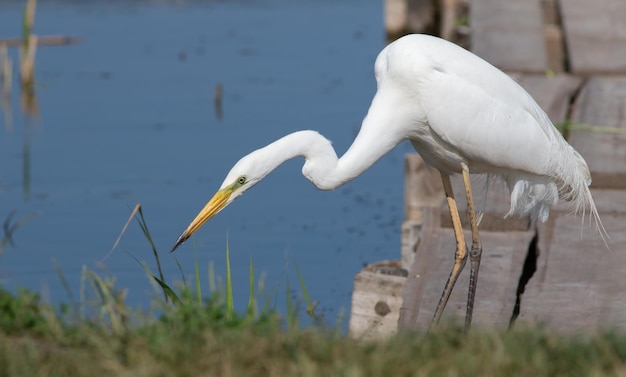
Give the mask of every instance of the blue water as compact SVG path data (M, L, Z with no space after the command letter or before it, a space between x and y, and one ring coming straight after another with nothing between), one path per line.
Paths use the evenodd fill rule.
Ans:
M135 204L140 202L159 252L168 281L181 280L174 258L166 253L182 231L219 186L228 170L241 156L292 131L314 128L330 139L341 155L354 138L374 93L373 62L385 43L381 0L301 1L268 1L196 2L192 5L154 5L147 2L129 6L121 2L41 2L37 9L35 33L41 35L63 34L82 37L81 44L41 48L37 51L36 88L39 116L25 116L21 110L18 84L14 83L10 107L12 122L7 122L8 109L2 109L0 132L0 221L16 209L14 220L37 211L38 216L18 228L0 260L0 280L5 287L24 286L41 292L54 303L69 300L52 266L55 259L77 295L82 267L94 268L107 255ZM333 324L341 309L349 312L353 277L367 263L400 257L403 154L410 149L405 144L395 149L361 177L332 192L320 192L301 175L302 159L286 163L207 224L175 253L188 277L192 276L196 259L204 279L211 261L218 275L224 277L226 243L230 248L236 304L241 310L247 304L249 263L252 259L258 278L263 271L266 287L279 310L284 307L287 280L299 297L294 264L298 264L313 299L319 302L318 310ZM149 245L136 223L132 223L115 251L104 263L108 272L116 278L117 286L128 290L128 303L146 308L154 291L143 271L125 250L155 268ZM13 3L0 4L0 37L20 36L21 9ZM217 84L223 85L222 118L217 116L212 97ZM10 56L17 62L17 50L11 49Z

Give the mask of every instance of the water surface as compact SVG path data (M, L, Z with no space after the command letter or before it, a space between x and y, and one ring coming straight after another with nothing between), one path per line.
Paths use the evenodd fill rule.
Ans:
M303 1L264 1L198 1L179 6L140 2L128 7L124 2L41 2L38 6L35 31L38 35L63 34L82 37L82 43L69 46L40 48L37 53L37 117L23 116L19 101L19 88L14 84L10 109L13 120L7 123L8 110L4 108L0 128L0 218L15 209L17 218L36 211L40 215L18 229L0 262L0 277L4 285L42 290L55 302L67 300L51 262L56 259L73 289L78 289L82 265L93 268L109 251L134 205L141 202L168 279L181 279L174 259L166 254L176 238L215 191L234 162L247 153L295 130L315 129L330 139L341 155L354 139L375 90L373 62L385 43L382 21L382 4L379 0ZM402 155L410 149L405 144L391 152L361 177L332 192L320 192L301 175L302 159L290 160L206 225L176 253L187 275L192 275L194 261L198 260L204 278L210 261L223 277L226 242L231 252L236 304L244 308L248 295L248 266L251 259L258 273L265 272L265 285L276 297L279 309L284 306L285 283L297 287L293 263L298 265L321 312L332 322L341 308L349 310L353 277L365 264L386 259L398 259L402 213ZM129 302L146 307L152 289L140 267L123 251L128 251L155 268L150 249L138 226L132 224L118 247L104 264L121 287L127 287ZM22 10L12 1L0 6L0 37L19 36ZM222 117L218 118L212 98L217 85L223 85ZM17 51L10 50L11 57L17 60Z

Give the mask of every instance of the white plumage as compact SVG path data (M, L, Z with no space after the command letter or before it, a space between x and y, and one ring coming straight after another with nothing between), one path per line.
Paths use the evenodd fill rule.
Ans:
M531 215L533 219L547 220L550 206L560 198L573 202L574 209L590 208L597 217L595 207L587 186L591 183L588 167L583 158L566 142L545 113L526 91L507 75L475 55L451 43L426 35L412 35L398 40L383 50L376 61L376 73L378 84L377 96L405 98L407 108L412 109L411 133L407 136L428 164L446 173L457 173L461 171L461 162L466 162L471 173L488 173L503 176L511 192L511 205L509 214Z
M339 159L328 139L313 131L301 131L290 134L242 158L230 171L219 190L179 238L172 251L182 243L206 221L288 159L303 155L305 161L302 172L314 185L323 190L331 190L355 178L402 141L409 140L426 163L440 171L446 188L450 174L463 172L469 203L472 199L468 172L502 176L512 194L509 215L530 215L532 219L544 221L548 218L550 206L562 199L570 202L576 212L590 209L601 232L601 223L588 187L592 181L586 162L565 140L553 125L546 114L526 91L506 74L475 55L445 40L425 35L410 35L399 39L382 50L375 62L377 90L357 137L343 156ZM461 269L465 263L466 248L459 222L454 219L456 206L450 188L446 193L454 222L458 223L455 233L457 240L457 258L454 268ZM475 217L472 221L472 253L476 254L478 262L472 259L472 273L477 276L481 249ZM453 270L449 282L453 286L459 271ZM471 318L472 296L468 301L468 325ZM442 296L441 314L447 298Z

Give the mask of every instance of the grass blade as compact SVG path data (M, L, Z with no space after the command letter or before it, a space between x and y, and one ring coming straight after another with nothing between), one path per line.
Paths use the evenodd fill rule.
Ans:
M159 255L148 228L147 223L143 215L142 207L140 203L136 204L116 240L112 248L106 256L102 259L100 263L103 263L112 253L118 245L122 237L125 233L130 223L131 219L135 218L139 225L145 237L148 241L151 247L156 262L159 275L159 281L165 285L165 280L160 261ZM154 274L142 263L135 257L129 253L139 264L143 266L149 274L149 275L154 277ZM170 296L165 290L163 291L166 303L168 303ZM168 285L168 289L171 290Z
M303 297L305 301L306 307L306 311L310 318L314 321L319 321L315 313L315 309L318 303L312 301L306 285L302 274L296 263L294 261L294 265Z
M297 330L297 311L294 305L291 293L291 288L289 282L288 276L286 276L286 306L287 314L286 312L287 320L287 324L289 331Z
M186 278L181 265L175 254L174 257L174 258L179 271L183 282L183 286L186 287L187 287L187 285Z
M104 263L105 260L109 258L112 253L117 247L122 237L125 233L130 223L141 206L140 204L136 204L128 218L110 251L106 254L104 258L101 259L99 263Z
M209 261L208 268L208 280L209 288L211 295L214 295L217 291L217 287L215 271L214 265L213 261Z
M234 316L234 307L232 285L232 280L230 264L230 260L228 243L227 241L226 248L226 317L228 321L232 320Z
M147 223L144 217L141 205L139 205L138 212L140 219L135 216L143 232L151 247L154 256L156 261L157 267L159 274L160 280L165 283L164 275L161 267L160 260L157 249L154 243L150 233L148 229Z
M79 307L72 290L70 286L61 269L61 268L56 259L53 259L53 266L58 277L66 293L69 298L72 309L74 313L73 313L78 319L79 313Z
M252 257L250 257L249 274L249 280L250 290L248 306L247 310L247 314L249 318L254 318L255 314L255 286L254 269L252 261Z
M175 304L179 304L182 302L176 293L162 280L156 277L145 263L142 262L132 254L127 252L127 254L133 258L144 270L147 274L147 275L153 279L158 283L161 288L164 295L165 303L169 303L170 298Z
M163 290L164 294L170 299L171 299L174 304L179 306L183 304L181 300L178 296L166 283L162 281L157 277L153 275L151 275L154 280L160 285Z
M202 305L202 293L200 280L199 265L197 258L195 261L195 288L197 301L199 305Z
M126 294L126 290L116 290L114 286L114 280L109 279L105 279L101 277L93 271L83 268L83 273L87 281L92 286L92 291L96 296L98 300L97 305L99 309L99 319L102 324L107 324L107 319L111 329L115 334L122 334L128 330L128 316L129 318L128 308L125 303Z

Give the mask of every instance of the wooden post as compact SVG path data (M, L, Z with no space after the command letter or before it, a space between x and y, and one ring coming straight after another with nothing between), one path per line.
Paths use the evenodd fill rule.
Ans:
M368 266L356 275L354 284L349 325L349 336L364 340L370 340L383 339L395 334L402 300L402 292L406 278L406 270L402 268L399 262L390 261L376 263Z
M413 33L433 32L433 28L435 24L435 6L432 0L385 0L385 24L387 35L391 41L404 34Z
M399 311L398 325L398 329L415 329L417 324L417 317L425 286L428 279L427 275L429 271L428 267L430 264L428 260L429 253L424 251L432 250L436 245L433 243L429 244L421 244L419 250L421 250L420 255L415 257L415 260L412 260L402 294L403 298L402 304ZM437 232L440 230L439 218L440 219L439 207L425 207L423 214L422 234ZM426 243L432 240L438 240L438 237L426 237ZM416 244L416 251L418 249Z
M546 43L547 63L548 69L552 71L552 74L559 74L565 72L565 53L563 35L560 23L560 19L558 11L557 0L542 0L541 2L544 28L544 35Z
M406 31L408 23L408 0L385 0L385 24L387 35L398 36Z
M444 200L443 190L440 177L437 171L429 168L416 153L405 155L404 180L405 184L404 191L404 221L402 225L401 242L401 256L403 264L407 270L412 264L416 246L418 242L418 235L422 223L423 209L426 206L440 206Z

